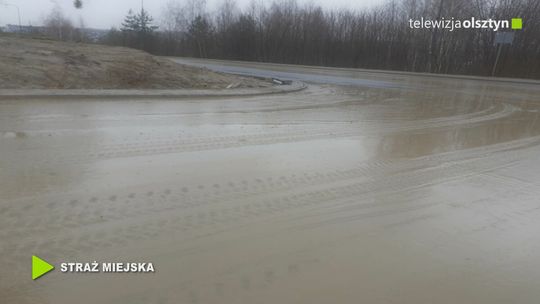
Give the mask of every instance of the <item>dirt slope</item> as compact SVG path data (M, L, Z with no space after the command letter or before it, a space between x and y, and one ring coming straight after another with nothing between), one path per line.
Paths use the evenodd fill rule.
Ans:
M71 43L37 39L30 39L0 36L0 89L128 89L132 88L145 89L219 88L234 87L264 87L270 84L255 79L222 74L203 69L185 66L134 49L87 44Z

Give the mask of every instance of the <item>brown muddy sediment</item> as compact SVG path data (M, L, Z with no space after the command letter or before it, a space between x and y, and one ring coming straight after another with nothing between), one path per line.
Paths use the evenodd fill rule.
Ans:
M328 68L330 74L351 80L345 85L312 84L304 91L279 95L174 100L161 98L61 100L0 100L0 176L0 297L10 303L471 303L535 303L540 296L537 283L540 278L540 190L540 105L538 85L406 76L377 76ZM56 265L66 261L131 261L154 262L155 274L64 274L56 270L34 283L29 278L30 257L34 253ZM386 85L351 84L363 77ZM279 66L293 73L309 73L309 69Z

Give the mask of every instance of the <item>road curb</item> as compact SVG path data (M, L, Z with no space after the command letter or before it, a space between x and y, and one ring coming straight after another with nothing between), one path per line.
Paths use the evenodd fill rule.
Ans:
M195 98L256 96L291 93L300 91L308 88L305 83L299 81L295 81L287 85L277 85L269 88L251 89L231 89L209 90L127 90L123 89L113 90L91 90L69 89L65 90L61 89L31 89L27 90L19 89L0 89L0 100L11 99L36 98L137 98Z

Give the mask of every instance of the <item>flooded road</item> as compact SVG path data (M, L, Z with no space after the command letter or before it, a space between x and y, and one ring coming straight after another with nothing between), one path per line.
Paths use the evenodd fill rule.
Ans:
M530 82L491 81L351 70L179 59L184 63L203 65L217 70L306 81L309 87L299 92L272 95L182 98L41 98L0 100L0 298L3 303L270 303L452 303L538 303L540 292L540 85ZM156 273L61 273L60 262L153 262ZM31 281L31 258L35 253L58 268L37 281Z

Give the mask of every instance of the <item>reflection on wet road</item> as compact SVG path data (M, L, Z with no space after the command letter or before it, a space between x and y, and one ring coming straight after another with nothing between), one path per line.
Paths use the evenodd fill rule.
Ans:
M92 98L81 100L62 99L0 100L0 297L10 303L459 303L536 303L540 296L537 286L540 276L540 85L532 83L501 82L276 65L206 62L182 59L182 63L203 64L217 69L307 81L308 89L295 93L257 96L150 99ZM63 274L56 271L33 283L29 278L30 255L37 254L53 264L65 261L153 261L156 274Z

